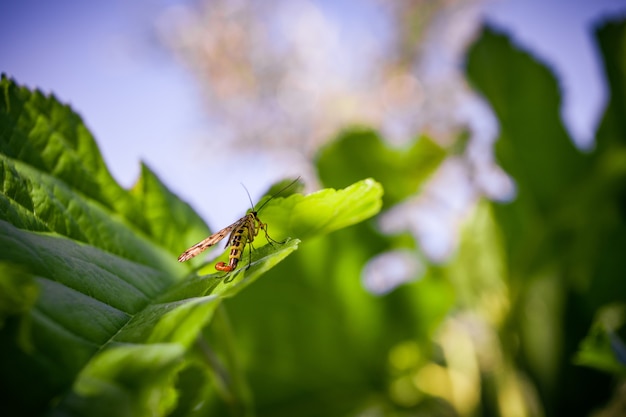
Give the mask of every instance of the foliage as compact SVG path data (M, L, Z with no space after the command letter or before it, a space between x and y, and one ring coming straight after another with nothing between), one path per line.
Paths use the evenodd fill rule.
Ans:
M359 279L369 260L399 248L423 260L418 243L404 235L384 236L370 218L382 208L390 210L412 198L449 154L424 135L401 149L390 148L375 132L363 128L345 131L316 156L316 167L325 189L306 196L295 194L274 199L260 213L273 235L285 244L259 246L252 254L251 265L226 286L197 261L190 266L177 264L175 255L209 233L192 209L169 192L146 166L135 188L125 191L111 178L88 132L75 114L52 98L28 91L3 78L0 118L2 181L0 232L0 348L2 405L32 414L50 409L53 414L327 416L364 415L587 415L610 402L612 387L624 383L624 333L626 224L625 189L626 23L607 23L597 31L611 94L592 152L583 153L574 146L559 119L560 90L550 71L499 33L486 28L467 54L467 74L474 88L490 103L501 124L495 151L498 163L514 179L518 194L510 203L479 201L462 229L457 253L444 265L427 265L420 275L383 296L369 293Z
M398 247L412 248L402 236L382 236L371 222L310 242L272 271L273 279L263 281L239 297L228 300L227 304L239 341L249 347L243 361L259 415L353 415L371 413L386 415L587 415L609 402L613 384L621 381L624 353L621 322L615 318L612 328L591 323L606 305L624 304L626 292L623 283L624 228L622 138L626 137L620 123L624 69L615 70L616 61L607 57L607 73L620 74L610 80L613 95L597 137L597 149L587 154L576 149L559 119L559 93L554 75L528 54L517 49L502 35L487 28L468 53L467 72L474 86L490 102L500 122L500 135L496 147L496 159L515 181L518 196L509 203L479 202L462 231L458 252L445 266L430 266L422 276L381 297L367 292L358 279L368 259ZM367 175L379 179L386 191L384 208L392 208L415 193L446 155L424 136L404 149L389 149L374 132L358 129L344 133L319 153L316 162L323 185L337 187ZM606 57L623 56L624 24L609 24L597 32Z
M182 250L206 236L210 232L191 207L172 194L144 164L140 178L132 190L125 190L112 179L92 138L78 116L54 98L22 88L3 76L0 86L0 174L2 189L0 196L0 288L1 407L4 415L29 415L49 411L56 415L164 415L192 409L208 400L197 395L199 391L214 393L219 385L223 395L247 409L245 386L215 355L199 335L218 327L221 340L230 338L227 328L209 324L222 300L235 295L297 249L300 237L314 237L352 224L375 214L380 208L381 186L372 180L363 180L343 190L325 190L305 196L297 195L272 200L265 208L275 229L291 234L283 243L263 246L256 240L257 249L241 263L250 265L232 273L233 283L221 284L224 274L193 272L194 265L179 264L175 258ZM310 224L307 230L298 230L289 224Z
M584 153L575 148L559 119L560 96L555 78L546 68L525 53L515 49L505 37L487 29L469 53L467 68L469 78L490 103L500 122L500 137L496 145L496 156L499 163L514 178L518 196L509 204L492 204L493 219L498 225L505 264L504 275L510 296L510 312L500 333L508 355L530 379L537 393L535 400L547 415L584 415L605 403L612 383L609 377L573 364L573 359L597 311L606 305L626 302L626 288L623 278L625 267L623 253L626 249L624 191L624 141L626 130L623 122L626 72L623 54L626 43L625 23L609 22L597 31L611 93L610 100L597 133L595 151ZM618 350L602 347L585 342L578 363L593 364L580 358L593 354L603 358L603 362L617 363L623 356ZM614 343L619 339L614 327L611 332ZM595 325L590 337L598 332Z

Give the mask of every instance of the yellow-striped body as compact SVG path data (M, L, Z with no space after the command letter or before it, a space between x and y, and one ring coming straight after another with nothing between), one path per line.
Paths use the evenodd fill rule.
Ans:
M257 218L255 211L245 216L240 227L232 232L226 246L230 246L229 263L219 262L215 265L215 268L220 271L228 272L232 271L236 268L241 257L246 244L250 243L251 245L260 228L265 230L265 225Z
M226 247L230 247L229 260L228 265L224 262L219 262L214 266L218 271L230 272L235 270L241 258L246 245L250 244L250 254L251 256L252 244L260 229L264 231L266 239L270 244L275 243L284 243L273 240L268 234L267 225L260 220L257 214L265 205L279 194L296 183L300 177L298 177L267 200L255 211L254 209L234 223L220 230L189 248L178 257L178 262L184 262L198 255L210 247L216 244L229 235Z
M234 223L210 236L206 239L193 246L178 257L179 262L183 262L196 256L200 253L219 242L230 233L226 246L231 248L229 255L229 263L219 262L215 265L216 270L227 272L233 271L237 266L240 260L246 245L251 244L261 228L265 233L266 237L271 244L272 240L267 233L267 225L258 218L256 210L249 213Z

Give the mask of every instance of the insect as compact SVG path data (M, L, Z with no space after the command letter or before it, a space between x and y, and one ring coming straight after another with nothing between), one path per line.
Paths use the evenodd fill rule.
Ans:
M232 224L222 229L196 244L188 249L179 256L178 261L183 262L188 260L198 255L210 247L216 244L230 234L225 247L230 247L229 262L218 262L215 266L216 270L226 272L230 272L236 269L245 248L246 244L250 244L250 255L252 248L252 243L259 232L262 229L269 243L282 243L276 241L269 236L267 229L267 224L262 222L258 216L258 212L270 201L278 195L296 183L301 178L299 177L293 181L270 197L258 210L254 210L250 196L246 189L252 208L250 212Z

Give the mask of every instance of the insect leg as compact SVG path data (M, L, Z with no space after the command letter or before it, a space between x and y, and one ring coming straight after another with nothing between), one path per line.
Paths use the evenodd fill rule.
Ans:
M230 271L232 272L228 272L221 277L225 278L223 282L225 283L229 283L233 281L236 276L239 272L240 271Z
M286 240L282 241L277 241L269 236L267 228L269 228L268 227L267 223L261 223L259 227L264 231L265 235L266 238L269 244L273 246L273 243L279 244L283 244L287 241Z
M249 244L249 261L247 266L246 269L247 270L249 269L251 265L252 253L253 246L251 242Z

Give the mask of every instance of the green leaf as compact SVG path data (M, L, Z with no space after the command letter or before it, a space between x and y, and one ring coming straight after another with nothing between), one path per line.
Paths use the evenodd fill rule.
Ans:
M2 327L6 318L11 316L24 314L30 311L38 297L39 293L39 289L35 282L33 274L28 273L27 268L8 262L0 262L0 328Z
M238 345L246 352L242 359L260 415L284 416L295 415L350 415L371 403L377 404L386 400L387 383L392 377L389 372L389 354L394 347L409 340L418 340L426 355L432 347L431 337L450 307L453 297L448 284L429 274L382 297L369 293L360 281L363 265L379 250L380 238L364 223L305 243L299 251L272 270L266 279L259 281L253 291L244 292L226 302Z
M238 269L227 275L222 272L216 272L211 263L186 279L173 287L161 297L161 300L175 300L195 295L214 294L224 298L233 296L256 280L264 273L280 262L298 248L299 239L289 239L283 243L270 245L263 245L252 252L251 258L244 256L240 262L244 267ZM233 283L227 287L218 285L223 277Z
M142 236L134 236L138 232L176 254L178 249L173 247L173 236L179 236L178 244L190 244L208 230L198 215L186 204L170 193L146 166L142 165L142 175L131 193L125 190L112 178L92 137L80 118L68 106L58 103L54 97L46 97L38 91L32 93L23 87L19 87L3 75L0 120L2 140L0 144L0 178L3 182L5 204L1 208L5 213L0 217L28 230L41 231L52 231L112 252L127 249L129 245L121 245L119 240L137 241ZM154 249L144 247L135 247L123 256ZM85 198L74 199L75 192ZM146 262L153 262L155 257L151 256ZM99 234L110 233L111 238ZM103 227L104 221L112 224Z
M12 159L19 160L37 172L50 175L62 183L71 184L75 191L100 204L111 211L120 213L142 230L146 226L142 214L129 194L115 182L107 169L95 142L79 116L68 106L60 104L53 96L47 97L38 91L30 92L27 88L18 86L2 74L0 107L0 134L2 138L0 145L0 154Z
M15 342L24 352L33 352L33 346L31 334L31 321L29 315L39 296L40 289L35 280L35 278L25 267L9 262L0 262L0 331L4 328L8 321L12 324L16 327L15 333L16 337Z
M209 229L195 211L186 203L177 198L146 165L142 163L141 176L131 191L134 198L138 203L139 209L147 223L146 229L148 234L154 242L158 243L172 253L179 254L181 246L190 246L209 234Z
M326 234L372 217L380 211L382 204L383 187L373 179L364 179L342 190L324 189L304 196L297 194L284 198L276 198L270 202L259 215L264 221L271 225L272 236L277 235L276 239L281 239L285 236L303 238Z
M55 415L164 415L175 411L178 396L176 378L181 369L199 361L188 353L209 322L222 299L233 297L298 248L298 238L259 247L241 257L241 268L230 274L212 273L199 275L193 264L178 264L176 255L210 233L193 209L170 192L144 164L138 183L128 192L112 179L91 136L78 116L68 107L38 92L31 92L3 76L0 87L0 267L2 271L0 309L0 410L9 414L30 415L48 411ZM263 210L271 227L290 233L299 232L277 217L294 208L293 221L304 222L309 217L316 226L301 234L308 237L338 229L375 214L380 206L381 187L372 181L365 181L346 190L320 192L322 197L289 196L292 206L279 197ZM196 407L188 401L196 396L185 396L185 409ZM205 375L213 374L213 368L205 362ZM235 387L233 395L244 395L245 389ZM198 382L207 387L205 378ZM249 397L238 399L249 403Z
M359 280L362 268L371 257L391 247L392 243L365 222L326 236L309 239L363 220L379 212L382 198L385 204L394 204L413 194L444 158L445 152L428 138L421 138L406 149L391 149L371 131L359 130L346 133L325 148L318 157L318 170L325 185L339 188L349 184L353 185L343 189L327 189L305 196L275 197L257 215L268 224L270 237L280 241L287 236L304 240L300 250L270 271L270 278L255 283L255 291L247 291L226 301L236 342L244 354L240 359L255 397L257 412L262 415L353 415L374 399L386 396L385 387L379 386L388 376L387 355L396 344L417 337L430 347L429 337L451 304L450 287L431 277L401 288L386 297L378 297L367 292Z
M55 414L63 415L118 416L126 417L156 415L166 415L175 408L177 395L174 389L176 375L182 366L183 347L175 344L151 344L149 345L117 346L107 350L96 356L83 370L75 382L71 393L63 399Z
M596 145L597 149L604 155L608 151L618 151L626 145L626 121L624 117L626 113L626 28L623 21L607 22L596 30L599 47L602 52L605 72L610 89L609 101L598 134Z
M435 170L444 159L446 152L429 138L424 136L418 139L405 148L392 148L373 131L361 129L346 131L334 141L321 150L317 158L317 164L320 178L325 185L331 187L341 187L363 178L372 177L380 181L387 194L382 198L385 207L396 204L411 195L417 192L419 187Z
M623 326L626 321L626 307L623 305L609 305L599 310L592 327L585 339L581 342L579 350L574 358L575 363L609 372L619 376L626 376L626 348L623 341L617 336L617 331Z
M577 150L560 121L560 93L557 81L549 69L526 52L519 50L503 35L487 28L470 50L467 63L468 75L475 88L482 93L497 115L500 125L500 136L496 144L496 159L517 184L517 197L511 202L492 205L505 251L504 275L508 278L510 311L501 337L515 347L505 346L506 352L522 373L527 374L539 393L541 405L550 414L589 413L607 398L611 377L572 365L574 354L578 363L606 370L617 375L621 366L619 359L625 350L619 333L594 325L586 338L584 332L600 307L613 303L626 303L626 286L622 277L626 264L623 254L626 250L625 161L623 112L626 75L623 55L626 37L626 24L623 20L618 23L608 23L597 32L604 57L611 98L596 138L596 148L586 154ZM494 252L481 254L481 258L497 256Z
M560 95L556 79L549 69L539 63L528 53L515 48L505 36L487 28L479 39L469 50L467 64L467 73L475 88L484 95L497 115L500 126L500 136L496 143L496 155L498 162L514 179L517 189L517 194L514 202L497 206L495 211L504 229L504 234L509 238L505 242L513 270L522 273L539 269L561 244L560 239L566 245L572 241L564 227L580 220L570 209L581 203L579 195L585 187L586 176L591 166L591 158L576 149L560 121Z
M472 46L468 54L467 73L474 86L488 100L497 116L500 124L500 136L496 144L496 152L499 164L516 180L520 199L531 199L538 209L546 211L558 196L553 190L563 190L573 186L580 180L589 166L587 157L577 150L566 132L560 119L560 95L556 79L549 69L532 58L528 53L515 48L505 36L489 29L485 29L479 41Z

